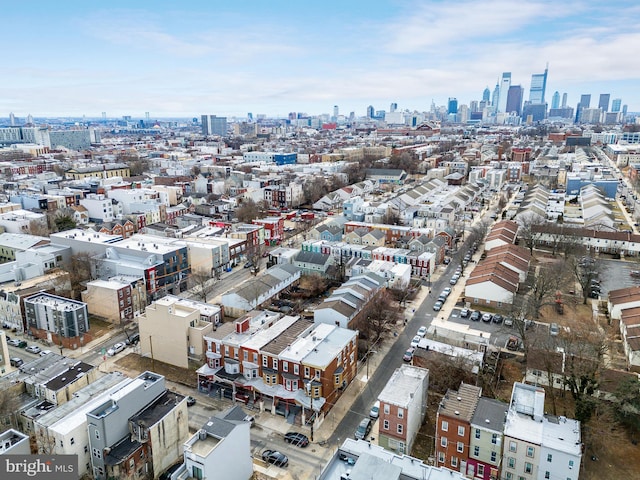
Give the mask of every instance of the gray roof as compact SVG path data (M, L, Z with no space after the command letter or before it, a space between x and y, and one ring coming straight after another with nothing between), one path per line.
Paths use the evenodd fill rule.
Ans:
M508 409L508 404L497 400L484 397L480 397L470 424L480 427L496 431L501 433L504 429L505 420Z
M207 423L202 427L206 432L216 438L226 438L233 430L236 426L236 424L232 422L219 418L215 417L211 417Z
M325 265L330 259L330 255L316 252L302 251L297 254L295 261L303 263L310 263L320 265Z

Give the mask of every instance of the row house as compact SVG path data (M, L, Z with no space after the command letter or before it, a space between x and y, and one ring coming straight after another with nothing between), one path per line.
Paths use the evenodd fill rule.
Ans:
M175 225L177 218L184 215L189 212L189 208L184 205L179 205L175 206L171 206L166 208L166 218L165 222L170 225Z
M344 235L343 240L349 244L382 247L384 245L386 236L381 230L371 230L364 228L359 228L349 232Z
M277 217L273 216L260 219L254 219L251 223L262 227L264 232L264 241L266 245L272 245L280 242L284 234L284 217Z
M609 231L584 228L562 228L562 225L545 224L543 225L533 225L531 228L534 236L533 240L536 245L553 245L561 241L571 242L584 247L588 251L596 253L604 253L617 254L634 257L640 255L640 235L638 234L621 231Z
M344 223L345 235L357 229L365 228L370 231L374 230L378 230L385 234L385 242L393 244L398 241L402 237L407 235L416 237L422 235L433 235L433 232L429 229L415 228L407 226L402 226L351 221Z
M424 419L426 412L429 378L429 370L411 365L404 365L396 369L378 397L380 403L378 427L378 445L399 454L404 454L411 451L416 437Z
M334 404L344 389L355 377L357 370L357 332L332 325L316 325L308 320L297 317L286 316L276 321L271 317L262 318L265 312L256 312L231 324L227 323L205 338L207 363L198 371L200 390L209 391L213 388L225 388L232 392L233 397L259 407L263 411L285 416L293 423L308 426L317 425L321 416Z
M264 244L265 238L265 229L263 225L255 224L237 224L234 229L226 233L226 237L244 240L248 250L255 249L260 245Z
M124 239L128 238L135 234L136 231L134 223L128 219L124 219L122 220L117 220L110 222L106 222L100 225L99 232L109 235L116 235L120 236Z
M82 300L87 303L89 313L116 325L130 321L144 313L147 304L146 290L143 277L121 276L105 280L99 279L88 282L86 290L82 292Z
M270 207L281 208L294 208L301 204L304 196L303 192L302 185L293 182L286 186L282 185L276 186L268 186L263 189L264 199Z

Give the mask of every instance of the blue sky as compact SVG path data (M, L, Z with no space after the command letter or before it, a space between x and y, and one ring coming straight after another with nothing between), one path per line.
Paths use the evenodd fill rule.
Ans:
M247 112L281 115L294 111L312 114L329 113L336 104L342 114L364 115L368 104L385 111L393 101L402 109L428 110L432 101L442 106L451 95L461 104L480 99L485 86L492 90L503 71L512 71L512 84L522 84L528 95L531 73L542 73L548 61L547 102L555 90L568 93L569 105L575 107L581 93L591 93L593 107L600 93L610 93L612 98L621 98L631 111L640 111L640 63L637 59L637 48L640 44L640 3L636 1L457 1L353 0L314 2L232 0L228 1L148 2L37 1L5 3L2 7L3 62L0 71L0 115L69 116L130 115L141 118L147 110L153 118L209 114L245 116Z

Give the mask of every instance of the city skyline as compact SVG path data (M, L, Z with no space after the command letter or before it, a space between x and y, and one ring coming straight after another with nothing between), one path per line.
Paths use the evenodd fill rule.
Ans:
M157 1L152 7L131 9L125 2L111 1L108 8L88 2L15 2L3 6L6 39L5 66L0 76L4 88L0 111L20 117L82 116L97 117L105 111L110 118L124 115L162 117L195 117L207 111L222 116L245 116L249 112L284 117L291 111L313 114L331 113L335 104L343 115L365 116L368 104L385 111L393 101L402 110L429 111L431 104L446 105L449 97L457 97L459 106L481 100L485 86L492 90L504 72L511 72L511 85L521 85L528 94L532 76L543 72L549 62L545 101L550 104L553 92L568 93L568 105L575 108L582 93L597 98L604 93L623 100L630 112L640 110L640 67L627 56L628 46L640 43L640 8L630 1L557 3L544 1L516 2L498 0L481 2L377 1L375 7L361 1L304 5L278 1L264 4L242 1L219 5L206 2L190 2L188 11L179 9L174 2ZM619 28L619 14L624 10L626 27Z

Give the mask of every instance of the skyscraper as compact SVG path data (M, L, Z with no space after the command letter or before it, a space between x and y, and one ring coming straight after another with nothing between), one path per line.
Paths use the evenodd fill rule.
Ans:
M582 94L580 100L580 101L577 105L576 109L576 113L575 122L578 122L580 119L582 110L590 107L590 103L591 95L589 94Z
M15 116L13 112L11 112L9 116L10 124L10 126L14 126L16 125L15 120Z
M522 86L518 85L510 86L507 94L507 98L505 110L505 113L509 113L514 112L519 116L522 111L522 106L524 90Z
M500 88L499 83L496 83L496 85L492 94L491 102L492 108L492 109L496 113L500 95Z
M369 118L373 118L374 117L374 113L375 111L373 106L371 105L370 104L367 108L367 112L366 116Z
M607 112L609 108L610 94L600 94L598 107L604 112Z
M507 101L508 91L511 85L511 72L504 72L500 83L498 103L498 107L497 112L506 112L506 105Z
M566 108L567 106L568 100L568 96L566 92L564 92L562 98L562 108Z
M448 114L456 114L458 111L458 103L457 98L453 97L449 97L448 102Z
M227 117L218 117L215 115L201 115L202 128L202 132L204 136L212 135L216 135L223 136L227 135Z
M396 112L398 107L397 103L394 102L390 104L390 112Z
M560 104L560 95L558 91L555 91L552 97L551 108L554 109L558 109Z
M339 115L339 107L338 105L334 105L333 110L333 115L334 119L337 119Z
M615 98L617 99L613 99L611 107L611 111L614 112L620 112L621 108L621 99L619 98Z
M469 108L470 112L474 113L479 111L479 102L476 100L474 100L470 102ZM483 101L484 103L484 100Z
M482 101L489 103L490 101L491 92L490 91L488 87L488 86L484 89L482 97Z
M531 80L530 94L529 101L532 104L540 104L545 103L545 94L548 68L545 68L544 73L540 74L533 74Z

